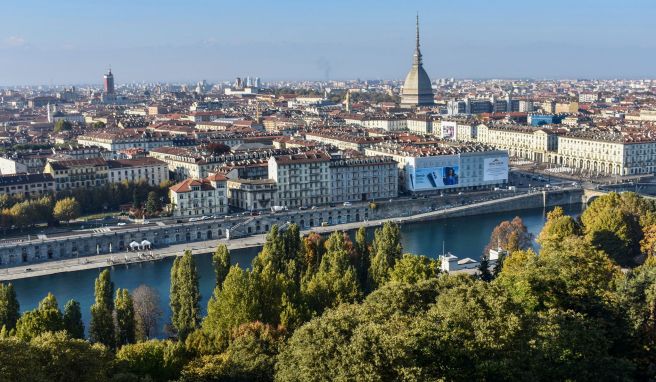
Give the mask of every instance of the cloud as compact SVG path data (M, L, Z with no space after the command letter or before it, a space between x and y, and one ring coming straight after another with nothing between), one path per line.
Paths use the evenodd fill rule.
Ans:
M11 47L19 47L24 46L28 43L27 42L24 37L18 36L10 36L4 39L4 41L5 45Z

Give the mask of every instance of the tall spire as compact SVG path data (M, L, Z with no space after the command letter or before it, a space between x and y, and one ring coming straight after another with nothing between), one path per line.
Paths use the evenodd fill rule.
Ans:
M422 63L422 56L420 51L420 47L419 26L419 17L417 12L416 19L416 47L415 52L413 58L413 64L416 65L421 65Z

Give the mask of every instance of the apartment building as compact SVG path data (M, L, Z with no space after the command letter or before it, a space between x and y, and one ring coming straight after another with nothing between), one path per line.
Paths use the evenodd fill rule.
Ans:
M198 179L187 179L170 187L170 197L173 208L173 216L178 217L192 217L216 215L225 215L228 211L227 184L227 178L220 174L213 174L206 178Z
M552 161L554 163L566 167L572 168L590 174L614 175L618 176L631 175L652 174L656 172L656 137L652 137L646 133L636 133L632 134L592 132L574 132L559 137L558 150Z
M331 159L329 166L331 190L330 201L334 203L362 201L393 198L398 196L398 169L397 164L390 156L372 156L370 157L340 158Z
M45 166L44 173L49 174L54 178L56 191L77 188L93 188L107 184L108 180L109 166L106 160L101 158L91 158L89 159L84 159L57 161L47 162Z
M145 157L143 158L127 159L111 160L107 161L109 170L108 182L112 183L129 182L133 183L144 182L152 186L158 185L164 181L169 179L168 165L164 162L151 157Z
M402 144L389 142L365 149L366 156L389 156L397 163L398 169L399 189L409 193L437 193L435 192L487 189L505 184L508 178L509 164L507 151L497 150L490 146L479 144L443 145L436 144L431 146Z
M51 174L13 174L11 175L0 175L0 195L19 196L27 198L38 197L47 194L54 194L56 190L54 179Z
M549 161L549 154L556 151L558 146L558 138L557 131L518 125L488 125L482 124L477 126L477 141L508 152L511 157L515 157L522 158L540 163Z
M302 153L287 155L273 156L269 159L268 166L269 178L274 180L278 186L278 202L280 206L294 207L319 205L329 203L331 197L330 156L324 152L316 151L309 151Z
M233 179L227 181L228 199L228 206L247 211L268 210L273 206L278 205L277 196L277 185L274 179Z

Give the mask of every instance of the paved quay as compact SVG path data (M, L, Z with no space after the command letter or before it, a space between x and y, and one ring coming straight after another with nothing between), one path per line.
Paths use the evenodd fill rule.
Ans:
M219 244L226 244L230 250L263 246L267 234L256 234L250 236L232 239L219 239L177 244L145 251L119 252L81 257L76 259L56 260L13 267L0 270L0 281L5 281L42 276L52 274L108 267L112 265L150 261L181 255L187 249L191 250L193 255L212 253ZM532 193L485 201L406 216L340 224L322 227L315 227L300 231L304 234L311 232L326 234L339 230L344 231L350 231L363 227L377 227L390 220L400 223L404 223L439 219L457 216L473 215L486 213L501 209L508 210L539 207L536 203L543 200L542 193Z

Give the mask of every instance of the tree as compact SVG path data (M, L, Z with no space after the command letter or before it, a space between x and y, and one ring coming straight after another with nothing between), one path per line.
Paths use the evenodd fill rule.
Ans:
M232 152L231 151L231 148L228 146L224 144L220 143L210 143L206 146L208 151L212 154L217 156Z
M72 123L69 121L65 121L67 120L59 119L55 124L53 132L58 133L65 131L68 131L72 129Z
M334 231L326 242L326 252L323 257L317 271L303 286L302 290L308 301L310 309L319 314L324 310L338 305L342 303L347 303L356 301L362 296L361 287L358 281L355 269L350 263L348 249L342 232Z
M653 202L641 197L634 193L627 192L621 194L611 193L598 197L585 209L580 218L583 225L585 236L596 248L603 250L616 261L624 266L633 263L633 257L640 253L640 242L643 238L643 229L654 223L656 208Z
M421 256L410 254L404 254L401 259L397 261L393 268L390 272L389 277L390 281L405 283L415 283L439 276L440 271L440 263L436 260L430 259L425 256Z
M114 304L112 299L114 292L114 285L111 280L109 270L103 270L95 281L95 302L91 308L91 318L89 332L91 341L101 343L111 348L115 347L115 331L113 317Z
M80 339L84 339L84 325L82 321L81 308L79 302L73 300L69 300L65 305L63 317L64 328L68 334L71 338Z
M578 224L571 216L565 215L564 210L559 205L547 214L547 220L537 239L538 243L543 244L550 241L553 242L557 242L567 237L581 235L581 230Z
M170 304L172 312L172 323L180 339L185 340L186 336L198 327L201 320L200 313L200 300L199 281L195 262L192 253L187 250L183 256L175 259L171 272Z
M97 344L93 345L81 339L72 339L63 331L45 333L31 340L29 347L38 354L41 361L39 367L43 369L49 381L71 381L94 382L106 380L112 355L102 346Z
M157 331L158 327L158 323L163 313L160 307L160 298L158 292L154 289L145 285L141 285L133 291L132 295L135 318L135 333L138 340L143 341L151 338Z
M231 264L231 260L229 250L225 244L220 244L213 255L212 261L216 276L216 286L220 289L230 269Z
M488 282L492 280L494 276L490 270L489 264L489 260L487 256L483 255L482 257L481 255L481 260L478 267L478 277L483 281Z
M159 197L157 193L154 191L150 191L148 195L145 207L148 216L152 216L156 214L160 209Z
M63 317L55 297L50 292L39 304L37 308L31 311L24 313L17 322L16 327L16 336L24 340L28 340L47 332L56 332L64 329Z
M124 345L134 343L135 341L135 315L132 297L127 290L119 288L116 293L115 306L116 338L116 343L119 348Z
M358 274L358 278L362 286L366 285L369 276L368 273L371 262L370 256L369 245L366 235L366 228L363 226L357 230L355 238L355 251L357 254L357 258L359 261L356 266L356 270Z
M503 249L509 253L519 250L524 250L531 247L532 236L528 231L521 218L516 217L511 221L502 221L493 231L488 244L484 250L484 255L487 255L491 249L495 249L499 248Z
M14 329L20 316L20 307L13 284L10 283L6 284L0 283L0 328L4 327L8 330Z
M394 222L388 221L383 224L383 227L376 230L373 244L371 264L369 271L370 280L373 288L377 287L385 283L389 277L389 272L394 266L397 260L401 259L402 253L402 247L400 241L400 227Z
M138 192L137 188L134 188L132 195L132 207L135 209L137 209L141 207L142 200L139 191Z
M97 121L93 123L92 126L94 129L101 129L105 128L106 124L104 122L100 121Z
M145 380L163 381L176 380L182 367L183 361L182 353L184 349L180 343L175 343L170 341L151 340L134 344L129 344L122 347L116 352L116 368L124 375L134 377L130 380Z
M207 315L203 321L203 329L206 333L223 334L227 334L232 329L240 325L257 319L256 306L257 300L250 274L247 270L242 269L237 264L231 267L221 288L215 287L213 295L208 302Z
M208 355L200 357L186 365L182 373L181 381L217 380L226 381L273 381L275 361L278 351L282 344L282 332L269 325L258 322L253 322L236 327L232 332L229 345L223 353L216 355Z
M54 218L60 221L64 221L68 222L77 218L80 216L80 206L78 202L73 198L64 198L56 202L53 212Z

